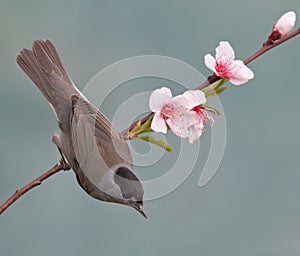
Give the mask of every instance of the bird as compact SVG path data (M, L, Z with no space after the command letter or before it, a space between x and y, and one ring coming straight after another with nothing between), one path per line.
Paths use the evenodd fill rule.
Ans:
M59 134L52 135L52 141L57 147L62 157L62 161L74 171L79 184L89 195L98 200L130 206L147 218L143 205L143 198L144 192L142 184L133 171L133 166L131 153L128 145L120 133L102 112L97 109L78 89L72 81L65 68L53 43L48 39L34 41L31 49L23 48L16 57L16 61L19 66L38 88L46 99L54 111L59 129Z

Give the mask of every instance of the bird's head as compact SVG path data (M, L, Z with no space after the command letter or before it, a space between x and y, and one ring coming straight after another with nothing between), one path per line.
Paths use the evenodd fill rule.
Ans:
M120 189L120 199L119 203L121 203L130 206L135 209L146 218L147 218L147 216L144 210L143 203L143 197L144 191L141 183L134 173L130 170L130 168L123 166L119 166L116 170L113 178L115 183Z

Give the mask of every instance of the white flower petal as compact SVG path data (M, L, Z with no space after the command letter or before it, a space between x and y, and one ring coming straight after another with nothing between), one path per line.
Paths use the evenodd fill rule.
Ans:
M179 106L179 108L183 107L187 108L186 106L188 105L188 101L187 97L186 97L183 95L179 95L175 97L172 100L172 102L177 106L176 110Z
M231 77L230 78L230 82L235 85L239 85L245 83L250 79L254 78L254 74L251 69L246 66L243 62L244 61L237 60L233 62L234 68L234 72L232 73L236 73Z
M216 59L210 54L206 54L204 58L204 62L206 66L207 67L215 73L216 73L215 67L216 63Z
M167 133L167 126L164 119L163 118L158 112L157 114L155 114L151 123L151 129L156 132L161 132L165 134Z
M184 96L188 99L187 100L188 105L184 106L190 110L195 107L205 103L206 102L205 93L203 91L199 90L188 90L190 91L186 91L183 95Z
M230 42L225 41L221 41L216 49L216 60L226 57L226 59L235 59L235 54L233 49L229 43Z
M169 88L163 87L161 89L157 89L153 91L150 97L149 102L149 106L152 112L156 112L161 111L162 108L164 104L168 103L172 98L172 94Z
M183 108L178 109L176 113L168 119L166 121L173 133L180 137L185 138L187 138L189 135L189 127L195 124L197 122L196 121L193 116L194 111L189 111L182 107Z
M202 119L201 122L198 124L196 124L190 127L189 143L193 143L202 135L204 126L203 123Z
M277 30L282 34L280 35L284 36L292 30L295 24L296 19L296 15L295 12L291 11L282 15L275 24L273 30Z
M183 138L187 138L189 136L189 132L188 127L182 127L178 125L178 124L171 119L167 119L167 123L170 128L171 129L173 133L179 137Z

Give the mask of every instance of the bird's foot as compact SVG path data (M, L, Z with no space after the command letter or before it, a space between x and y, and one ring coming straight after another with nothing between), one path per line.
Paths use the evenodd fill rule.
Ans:
M60 160L60 165L62 166L63 170L65 170L66 171L71 169L70 165L66 162L63 156L62 157Z
M60 143L59 136L57 135L53 135L52 138L52 142L56 145L61 156L60 163L60 164L64 171L69 170L72 168L70 166L65 159L65 158L60 148Z

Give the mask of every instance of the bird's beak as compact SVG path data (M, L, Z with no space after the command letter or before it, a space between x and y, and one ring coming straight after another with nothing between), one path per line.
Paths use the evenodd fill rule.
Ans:
M144 210L144 209L143 205L139 204L140 205L135 205L134 207L146 220L147 218L147 216Z

